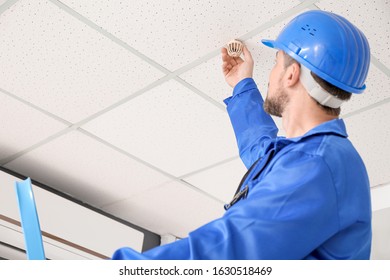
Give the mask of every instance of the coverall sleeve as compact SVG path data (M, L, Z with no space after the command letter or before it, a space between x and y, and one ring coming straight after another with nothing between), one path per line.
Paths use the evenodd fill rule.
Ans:
M241 81L235 86L232 96L224 100L235 134L239 150L240 156L245 165L248 169L259 157L263 155L264 149L270 141L276 137L278 130L272 118L263 109L263 100L255 82L252 78L246 78Z
M136 252L128 248L119 249L114 255L113 259L303 259L339 230L339 222L337 208L338 201L330 170L322 158L300 152L290 152L271 165L272 170L261 179L249 183L249 192L247 198L241 200L227 211L224 216L209 223L190 233L188 237L172 243L152 249L142 254Z

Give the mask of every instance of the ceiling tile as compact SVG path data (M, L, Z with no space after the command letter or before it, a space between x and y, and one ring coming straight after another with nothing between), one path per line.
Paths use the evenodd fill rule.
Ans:
M275 1L265 4L261 1L253 0L245 1L245 9L235 1L201 1L197 0L185 1L170 0L166 1L120 1L115 4L90 0L83 1L65 0L64 3L86 17L160 64L171 70L174 70L191 62L223 45L228 41L244 34L300 3L300 1Z
M223 74L221 68L222 64L222 60L220 55L215 57L186 72L180 76L184 80L191 84L215 100L221 104L224 104L223 100L231 96L233 89L225 82Z
M221 56L219 55L211 59L188 71L179 76L218 102L223 104L223 100L231 95L233 90L225 81L221 70L222 62ZM273 66L275 59L276 50L266 47L261 42L261 38L274 39L284 26L291 18L287 18L287 19L249 39L244 42L253 56L254 62L254 72L253 77L262 95L263 99L266 97L269 74ZM279 135L284 135L280 118L273 118L280 130Z
M278 35L286 24L293 18L290 17L279 23L278 23L249 39L245 42L252 55L254 62L254 73L253 75L258 84L259 89L265 99L267 93L268 87L269 75L276 61L276 49L270 48L261 43L261 39L276 39Z
M130 95L161 77L162 73L132 54L127 50L92 29L49 2L45 1L19 1L0 16L0 87L38 106L71 122L76 122Z
M193 190L178 182L172 182L159 187L151 189L132 198L109 206L103 209L109 213L161 235L167 234L171 234L178 237L183 237L187 236L189 232L210 221L221 216L224 212L222 204L205 196L197 191Z
M363 108L381 101L387 98L390 98L390 90L389 92L390 84L390 77L389 77L372 64L370 66L369 72L366 83L367 87L363 94L354 94L349 101L342 105L342 114L347 114L357 110Z
M175 81L171 80L136 98L86 124L83 128L118 147L175 176L183 175L216 163L238 154L237 148L232 128L227 113L194 93Z
M231 95L232 89L226 83L221 69L222 63L221 55L215 57L186 72L180 75L182 78L214 99L222 104L224 99ZM287 19L245 41L244 43L248 48L251 53L254 60L254 72L253 76L262 94L264 99L266 95L269 75L275 61L276 50L267 47L261 43L261 39L275 39L284 26L291 18L287 18Z
M242 162L241 159L237 158L228 162L198 173L182 179L186 180L185 181L217 198L226 203L230 202L233 197L238 186L242 178L246 172L246 168Z
M323 0L316 4L319 8L336 13L345 17L363 31L369 42L371 49L371 53L383 63L388 66L390 65L390 43L389 39L390 29L390 2L382 0L372 1L345 1Z
M359 152L365 163L368 171L371 186L377 186L377 185L390 182L389 162L390 154L390 128L388 124L390 119L390 104L389 102L378 107L350 117L345 120L349 137Z
M169 178L134 160L77 131L73 131L61 137L22 156L6 165L7 168L15 171L70 195L82 201L97 207L130 197L136 194L163 183L169 181Z
M0 160L12 155L33 145L59 131L66 128L66 125L55 120L9 96L0 90L0 110L1 114L0 135Z

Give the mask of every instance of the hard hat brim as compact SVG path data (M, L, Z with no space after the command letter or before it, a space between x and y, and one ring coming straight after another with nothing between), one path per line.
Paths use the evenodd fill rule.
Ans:
M264 45L268 47L275 48L275 43L277 43L273 40L266 39L262 39L261 41Z

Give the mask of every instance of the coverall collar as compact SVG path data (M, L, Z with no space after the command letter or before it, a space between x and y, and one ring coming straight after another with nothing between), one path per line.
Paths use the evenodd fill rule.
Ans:
M292 138L288 138L282 137L281 138L294 142L297 142L305 138L309 137L313 135L322 134L333 134L338 135L342 137L348 137L346 130L345 122L341 119L333 119L335 120L328 121L321 124L312 129L305 134L301 136Z

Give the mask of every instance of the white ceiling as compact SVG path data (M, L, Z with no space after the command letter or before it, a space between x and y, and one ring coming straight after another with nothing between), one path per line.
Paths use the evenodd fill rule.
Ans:
M247 44L255 59L255 78L262 93L266 92L267 79L274 59L274 51L259 44L260 38L275 38L283 25L298 13L310 9L321 9L336 12L348 18L366 33L372 47L372 63L365 94L354 97L344 108L343 115L349 128L348 133L365 160L373 187L389 183L390 133L390 37L390 5L388 1L269 1L249 0L242 2L221 0L217 1L168 1L18 0L4 1L0 2L0 109L1 115L0 134L0 165L38 181L121 218L157 233L183 237L190 231L223 213L223 204L230 199L245 170L238 156L233 133L222 100L231 94L231 90L225 83L221 73L220 47L233 38L240 38Z

